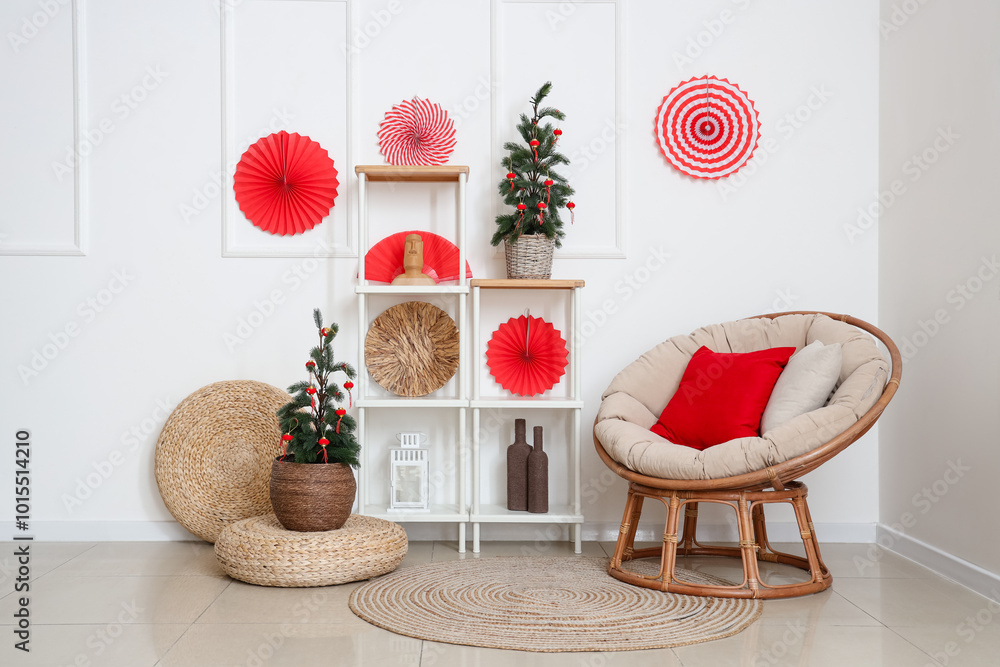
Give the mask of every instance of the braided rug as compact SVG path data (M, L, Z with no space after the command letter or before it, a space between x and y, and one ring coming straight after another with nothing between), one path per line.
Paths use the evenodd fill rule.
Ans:
M607 558L552 558L507 557L441 562L404 568L357 588L350 597L351 610L364 620L395 633L426 640L472 646L542 652L621 651L675 647L727 637L741 632L758 618L763 608L759 600L730 599L681 595L640 588L616 580L607 574ZM682 571L684 580L717 584L718 578L692 571ZM657 567L654 559L631 563L644 574L655 574Z

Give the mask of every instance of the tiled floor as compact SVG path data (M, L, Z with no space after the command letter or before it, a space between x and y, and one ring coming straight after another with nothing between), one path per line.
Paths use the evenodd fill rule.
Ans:
M322 665L474 667L551 665L557 667L725 666L832 665L951 666L1000 666L1000 606L898 556L869 545L824 544L824 556L836 579L832 591L787 601L765 601L762 618L743 633L726 639L679 648L637 652L553 654L513 652L440 644L398 636L365 623L351 614L346 599L357 584L311 589L263 588L229 580L217 566L211 545L200 543L110 543L88 544L42 543L33 545L31 598L32 634L30 655L13 649L14 572L9 542L0 558L0 665L169 667ZM457 553L454 542L413 542L403 566L477 556ZM572 555L570 545L556 544L540 550L536 543L484 543L482 557L505 555ZM724 561L688 558L685 566L734 578L736 570ZM798 571L770 565L766 577L777 583ZM585 543L585 556L605 556L613 544Z

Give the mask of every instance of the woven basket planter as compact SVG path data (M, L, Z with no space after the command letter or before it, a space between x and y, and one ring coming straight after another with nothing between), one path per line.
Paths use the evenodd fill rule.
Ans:
M515 243L511 243L507 240L504 241L506 262L507 279L550 279L555 241L548 238L543 234L522 234Z
M335 530L341 528L350 515L357 487L353 471L348 465L339 463L321 463L307 464L276 460L272 464L270 483L270 495L271 503L278 520L284 528L291 531L310 532Z

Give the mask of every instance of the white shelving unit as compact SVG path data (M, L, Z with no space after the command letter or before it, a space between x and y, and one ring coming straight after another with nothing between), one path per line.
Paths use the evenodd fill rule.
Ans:
M458 551L465 553L466 525L470 518L467 490L467 412L469 408L467 377L468 344L464 330L467 319L467 302L469 286L466 276L466 190L469 168L465 166L443 166L409 167L382 165L360 165L354 168L359 180L359 277L358 286L359 358L358 439L362 446L362 460L358 477L359 513L398 522L456 523L458 527ZM369 285L365 277L365 255L369 249L368 184L373 182L418 183L436 183L449 182L457 184L457 245L459 249L459 280L457 285L420 287L416 286ZM369 311L371 298L383 295L404 296L436 296L447 295L458 300L459 366L457 373L457 395L453 397L373 397L369 391L370 381L364 354L365 340L370 322ZM371 460L372 444L369 440L366 422L368 410L394 409L415 408L457 411L458 421L457 461L455 478L457 503L431 503L430 511L387 511L388 502L375 502L371 497Z
M580 453L581 419L583 404L581 388L581 362L575 346L576 335L580 330L580 291L584 286L584 280L531 280L477 279L471 281L472 293L472 341L479 347L481 290L563 290L570 294L570 316L566 334L569 351L568 397L543 397L532 399L522 399L502 397L481 397L482 366L476 349L474 362L473 394L469 404L472 409L472 504L470 517L473 527L473 553L480 551L480 524L488 523L568 524L572 526L572 537L576 553L581 553L582 543L581 462ZM505 504L486 503L481 499L480 413L481 409L527 410L571 410L571 435L568 454L570 479L568 503L550 503L549 512L538 514L507 510ZM546 451L552 452L552 440ZM550 480L555 470L550 467Z

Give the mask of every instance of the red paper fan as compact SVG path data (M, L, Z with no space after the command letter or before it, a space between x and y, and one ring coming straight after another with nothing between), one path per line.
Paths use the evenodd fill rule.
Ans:
M371 248L365 256L365 275L368 280L391 283L394 278L404 273L403 260L406 235L419 234L423 240L424 273L439 282L459 279L459 250L457 246L445 238L430 232L418 230L412 230L394 234L383 239ZM473 278L471 269L466 261L466 278Z
M448 115L438 104L416 98L411 101L403 101L385 114L385 120L381 123L378 133L381 152L391 165L420 166L444 164L454 149L456 142L453 122Z
M696 178L717 179L733 174L748 161L756 148L759 137L759 121L753 103L739 87L725 79L704 76L689 80L672 89L658 108L656 123L656 135L662 153L675 168Z
M565 368L568 364L568 353L566 342L552 324L541 319L530 316L522 316L516 319L511 318L494 332L487 348L486 357L491 373L500 385L515 394L523 396L534 396L552 388L565 373Z
M325 149L307 136L282 131L262 138L249 147L236 167L233 186L240 209L254 225L272 234L285 235L302 233L316 226L328 215L336 197L339 184L334 163Z

